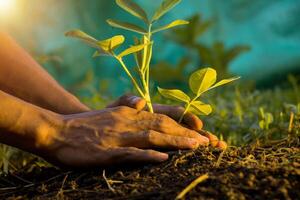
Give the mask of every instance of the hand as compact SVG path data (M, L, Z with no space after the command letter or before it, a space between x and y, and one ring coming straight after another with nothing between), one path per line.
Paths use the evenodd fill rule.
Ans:
M160 162L168 159L168 154L149 149L192 149L196 148L200 145L208 145L208 139L194 131L183 127L171 118L161 114L152 114L145 111L141 111L123 106L119 107L109 108L99 111L93 111L84 113L61 116L59 123L52 123L53 134L47 138L43 157L47 160L57 165L61 165L69 167L78 167L104 166L122 163L135 162Z
M200 133L209 139L210 145L217 148L224 150L228 147L227 146L226 142L222 141L219 140L218 137L211 133L207 131L202 130L203 124L201 120L195 115L191 113L187 113L184 117L183 120L183 125ZM135 109L140 110L144 109L146 106L146 101L143 99L139 97L132 95L123 95L125 96L121 96L118 100L107 106L109 108L115 107L118 106L128 106ZM166 115L177 121L178 121L180 117L184 111L183 107L164 105L158 104L154 104L153 107L155 113L158 113Z

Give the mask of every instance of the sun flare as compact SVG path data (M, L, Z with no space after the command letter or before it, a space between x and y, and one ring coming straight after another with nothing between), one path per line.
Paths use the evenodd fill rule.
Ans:
M15 0L0 0L0 16L9 15L12 11L15 6Z

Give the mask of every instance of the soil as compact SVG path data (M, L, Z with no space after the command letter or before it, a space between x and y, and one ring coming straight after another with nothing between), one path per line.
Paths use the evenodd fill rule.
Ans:
M242 147L231 147L224 152L210 148L200 148L194 151L182 151L170 152L171 158L166 162L154 165L117 167L113 169L107 169L103 175L103 169L96 169L88 171L62 171L53 167L43 168L37 167L29 173L26 169L0 177L0 199L112 199L175 199L177 195L193 181L204 174L208 173L208 178L199 183L193 188L188 191L184 198L189 199L300 199L300 146L299 138L272 141L269 144L261 145L257 143Z

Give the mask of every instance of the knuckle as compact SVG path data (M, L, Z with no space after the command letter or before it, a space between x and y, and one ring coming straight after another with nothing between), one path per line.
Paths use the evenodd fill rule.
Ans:
M178 147L179 146L181 142L178 138L174 137L173 136L172 141L173 145L176 147Z
M167 124L172 122L173 120L167 116L162 114L157 114L157 119L159 123L163 124Z
M118 112L123 113L131 112L133 109L129 107L125 106L118 106L116 109Z
M156 137L156 133L155 132L151 130L147 130L146 132L145 130L146 137L149 142L154 141L155 137Z

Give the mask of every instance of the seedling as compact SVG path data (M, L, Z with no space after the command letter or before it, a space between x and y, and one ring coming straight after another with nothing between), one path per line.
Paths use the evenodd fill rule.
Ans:
M117 35L108 39L100 41L89 35L79 30L73 30L66 33L66 36L78 38L92 47L96 49L93 57L104 56L110 56L115 58L120 64L132 82L138 93L146 100L149 112L153 112L153 109L151 101L149 85L149 75L153 44L152 35L158 32L163 31L178 26L188 24L188 21L178 19L170 23L160 27L153 28L153 25L176 5L182 0L164 0L150 19L145 11L137 4L130 0L116 0L117 5L135 17L139 19L144 23L144 27L132 23L109 19L106 22L113 27L123 29L137 33L142 36L139 38L134 38L134 45L119 53L116 53L117 48L124 43L125 39L123 35ZM139 76L139 81L134 77L128 67L123 61L123 57L130 55L133 54L138 68Z
M182 0L164 0L150 20L144 10L137 4L130 0L116 0L117 5L132 15L138 18L144 23L144 27L132 23L108 19L107 23L113 27L123 29L137 33L142 36L139 38L134 38L134 45L118 53L115 51L124 43L125 39L123 35L117 35L105 40L100 41L89 35L79 30L73 30L66 33L66 36L73 37L81 40L97 50L92 57L105 56L110 56L116 59L131 80L138 93L146 100L149 112L153 112L153 109L151 101L149 85L149 75L153 44L152 35L158 32L189 23L188 21L178 19L166 25L159 27L153 29L153 25L163 16ZM179 122L181 122L184 115L189 111L196 114L203 114L208 115L212 111L211 106L198 100L203 93L214 88L236 80L238 78L225 79L215 84L217 74L215 70L211 68L208 68L199 70L192 74L189 81L190 88L195 95L192 99L183 92L179 90L168 90L159 88L159 92L165 97L184 102L186 105L185 110L180 119ZM124 57L129 55L133 54L138 68L139 76L139 81L134 77L128 67L123 60Z
M181 122L185 114L189 112L199 115L209 115L212 111L212 107L208 104L203 103L203 102L198 100L202 94L212 89L239 79L239 77L236 77L228 79L224 79L216 83L217 73L214 69L210 68L205 68L196 71L192 73L189 79L189 85L190 89L195 96L191 97L182 91L178 89L166 89L158 88L158 90L162 96L178 101L185 103L185 109L179 120Z

